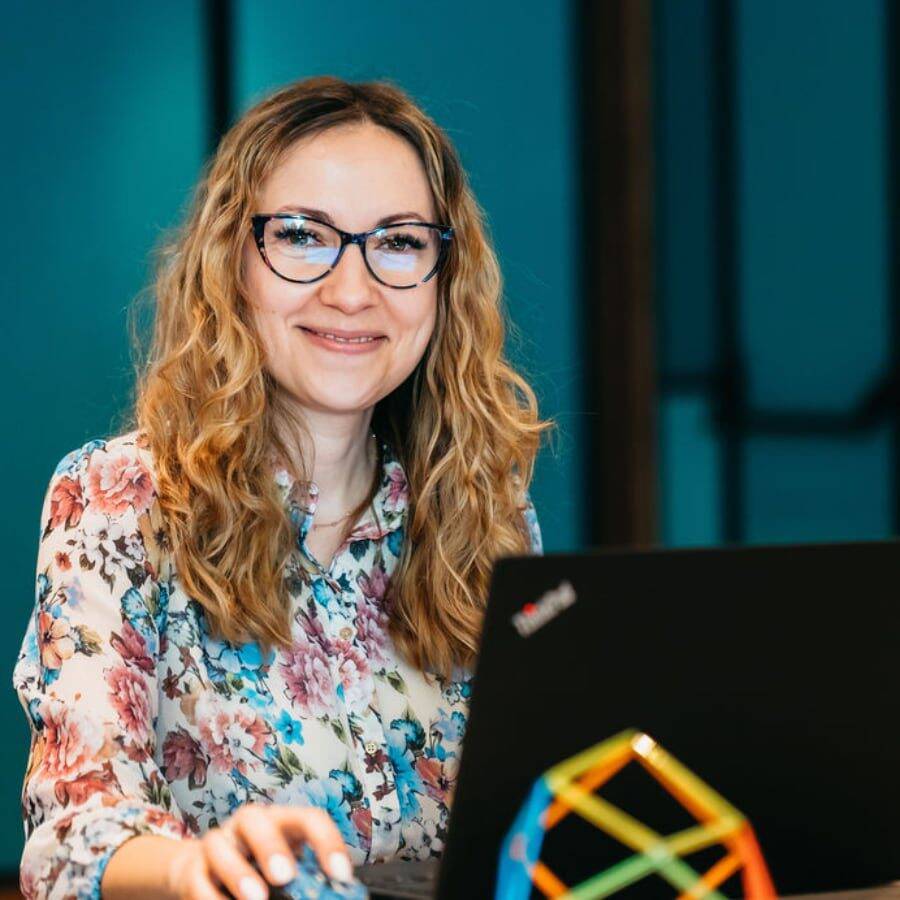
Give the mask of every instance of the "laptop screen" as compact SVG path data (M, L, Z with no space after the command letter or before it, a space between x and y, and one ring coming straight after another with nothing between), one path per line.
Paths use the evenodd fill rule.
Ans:
M440 881L439 897L494 896L501 847L536 782L553 767L631 728L644 733L749 820L776 889L783 894L867 887L900 878L900 724L897 696L900 619L896 579L900 542L880 542L675 550L598 551L584 554L505 558L495 567L462 760ZM635 858L636 850L576 812L543 833L540 861L561 884L569 887ZM634 761L623 767L593 793L604 802L662 837L698 825L697 815ZM672 881L656 872L632 882L626 895L676 897ZM695 872L706 872L726 851L713 845L682 861Z

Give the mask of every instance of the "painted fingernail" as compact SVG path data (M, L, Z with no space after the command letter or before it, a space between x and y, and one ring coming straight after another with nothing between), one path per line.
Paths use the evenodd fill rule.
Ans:
M296 875L296 868L292 861L285 854L273 854L269 859L269 869L273 880L279 885L284 884L292 880Z
M244 876L239 883L239 888L241 896L244 900L265 900L268 896L268 890L258 882L259 881L251 876Z
M347 855L338 851L335 851L329 855L327 863L330 876L335 879L342 882L349 882L353 880L353 873L351 864Z

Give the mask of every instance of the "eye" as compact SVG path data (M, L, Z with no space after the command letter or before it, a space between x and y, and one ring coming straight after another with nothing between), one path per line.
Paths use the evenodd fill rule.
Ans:
M285 241L292 246L303 247L310 245L305 241L310 238L318 240L318 236L313 232L301 226L287 224L279 227L275 232L275 237L280 241Z
M409 248L420 250L426 246L424 242L416 236L408 234L393 234L383 239L378 247L391 251L402 252Z

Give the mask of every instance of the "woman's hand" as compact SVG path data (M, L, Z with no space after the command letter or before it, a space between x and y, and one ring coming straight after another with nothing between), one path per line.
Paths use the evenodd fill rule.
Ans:
M262 900L268 896L268 886L259 872L273 885L284 885L297 875L296 853L301 844L308 843L315 853L324 873L337 881L348 882L352 880L352 867L345 845L337 828L326 812L318 808L246 803L220 826L212 828L199 838L186 840L170 864L167 876L170 896L185 900L224 900L225 896L218 888L221 884L238 900ZM253 868L249 859L255 859L260 871Z

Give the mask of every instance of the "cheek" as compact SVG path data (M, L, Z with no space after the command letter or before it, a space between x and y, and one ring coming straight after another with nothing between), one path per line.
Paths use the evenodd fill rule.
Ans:
M415 367L426 351L429 341L434 331L436 319L436 304L432 301L423 309L417 310L415 315L408 315L401 326L402 335L398 348L398 361L405 368L410 370Z
M407 313L402 318L402 327L404 332L415 343L427 343L435 327L437 311L437 300L433 290L432 293L402 312Z

